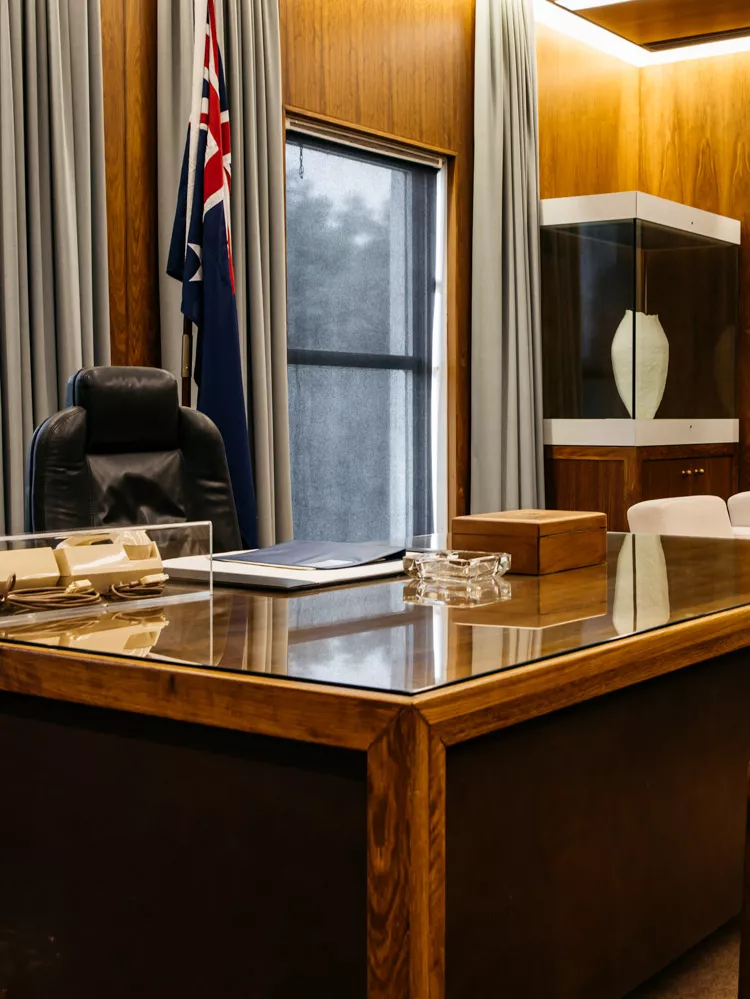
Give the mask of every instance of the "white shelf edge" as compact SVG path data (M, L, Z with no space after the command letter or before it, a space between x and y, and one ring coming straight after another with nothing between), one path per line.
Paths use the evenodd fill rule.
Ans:
M741 222L737 220L637 191L608 194L549 199L541 200L541 226L545 227L636 219L682 231L689 232L730 244L741 245Z
M544 445L579 446L659 446L722 443L736 443L739 439L739 421L735 419L708 419L688 420L666 419L641 420L623 419L544 419Z

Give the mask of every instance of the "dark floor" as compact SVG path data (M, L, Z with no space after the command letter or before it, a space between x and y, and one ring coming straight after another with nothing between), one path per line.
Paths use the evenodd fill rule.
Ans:
M739 947L739 928L737 922L731 922L640 988L630 994L626 999L737 999Z

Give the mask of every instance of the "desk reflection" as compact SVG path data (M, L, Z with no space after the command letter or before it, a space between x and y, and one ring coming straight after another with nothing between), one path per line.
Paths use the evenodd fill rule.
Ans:
M669 584L667 565L661 538L657 536L643 535L626 535L617 559L612 616L612 623L618 635L624 635L661 626L669 622L670 614Z
M2 637L27 643L61 646L317 682L411 693L612 641L620 637L750 602L750 544L744 541L610 535L607 564L540 577L508 576L511 597L478 607L421 606L404 600L404 578L296 595L217 588L211 601L169 606L151 619L119 616L120 620L89 627L61 620L40 632L6 625Z

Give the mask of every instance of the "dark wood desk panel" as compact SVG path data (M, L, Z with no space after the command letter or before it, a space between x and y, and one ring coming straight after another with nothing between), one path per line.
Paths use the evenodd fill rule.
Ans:
M366 758L361 753L7 694L0 697L0 985L11 999L131 999L268 997L299 999L302 982L310 995L364 999L366 992Z
M744 650L450 747L447 752L447 924L446 943L447 999L494 995L519 999L614 999L625 995L684 950L688 941L699 941L740 910L747 761L750 757L750 653Z

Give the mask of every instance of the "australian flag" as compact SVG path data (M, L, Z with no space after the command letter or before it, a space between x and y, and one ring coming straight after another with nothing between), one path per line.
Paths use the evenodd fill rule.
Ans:
M217 39L214 0L207 0L205 25L196 21L196 49L203 48L202 66L198 50L193 64L201 79L194 80L192 108L180 180L177 207L166 273L182 282L182 312L198 329L195 378L199 387L197 408L214 422L223 436L243 543L250 547L257 547L257 515L242 375L230 225L230 194L231 168L229 115L222 63Z

